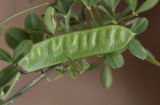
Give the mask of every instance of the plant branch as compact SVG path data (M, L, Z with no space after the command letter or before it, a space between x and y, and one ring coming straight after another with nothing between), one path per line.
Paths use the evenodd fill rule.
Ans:
M37 77L33 80L29 82L25 85L19 90L11 97L5 101L3 102L1 103L3 104L0 104L1 105L7 105L11 103L16 99L24 94L30 90L30 89L41 81L54 71L55 71L56 68L57 70L57 66L52 66L54 67L51 67L45 72Z
M0 26L1 25L9 21L18 16L22 14L30 11L41 7L45 6L49 4L49 2L45 3L44 3L36 6L22 11L17 13L16 14L9 17L0 22Z

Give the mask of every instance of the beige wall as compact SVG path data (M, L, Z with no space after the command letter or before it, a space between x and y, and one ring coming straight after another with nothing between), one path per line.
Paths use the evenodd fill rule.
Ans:
M56 81L50 82L43 81L26 94L17 100L13 105L160 105L160 69L146 62L142 62L131 56L131 55L127 53L125 54L126 62L125 67L119 70L116 70L113 72L114 78L113 88L107 90L102 87L99 81L100 70L92 71L94 72L89 72L83 75L77 80L72 80L67 76L63 78ZM149 12L142 15L149 17L148 18L150 21L150 26L148 30L138 38L144 43L145 47L149 49L160 59L160 12L159 14L160 8L160 3L158 6ZM8 16L13 13L12 5L10 0L0 0L0 17L1 19ZM23 26L23 21L24 16L21 16L10 22L5 25L6 27L13 26ZM24 83L35 76L29 75L27 76L23 76L17 84L17 88L21 87ZM17 10L26 8L30 5L26 5L23 0L16 0L20 1L17 5ZM1 37L0 43L0 47L5 47Z

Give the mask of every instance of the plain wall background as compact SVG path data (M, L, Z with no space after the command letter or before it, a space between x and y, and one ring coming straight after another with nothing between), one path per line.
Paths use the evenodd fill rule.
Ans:
M125 57L126 64L122 69L116 70L113 73L114 79L112 88L107 90L107 89L102 88L101 84L99 79L101 70L97 70L89 72L81 76L80 76L78 80L72 80L67 76L55 81L50 82L44 81L39 84L27 93L15 101L14 105L160 105L160 68L154 66L146 62L143 62L135 58L128 53L124 53ZM143 16L147 16L150 22L148 30L144 33L137 37L143 42L144 46L152 51L160 61L160 2L155 8L150 11L143 14ZM14 13L13 9L12 0L0 0L0 20ZM23 27L23 22L24 16L20 16L5 24L5 28L13 26L19 27ZM20 10L31 7L32 6L27 4L26 0L17 0L16 8L17 12ZM16 86L16 90L36 75L28 75L22 77L19 81ZM2 37L0 37L0 47L4 47L9 50L4 43ZM38 12L43 10L43 8L39 10L34 10ZM4 63L0 62L2 68L4 65ZM43 2L46 2L46 0L39 0Z

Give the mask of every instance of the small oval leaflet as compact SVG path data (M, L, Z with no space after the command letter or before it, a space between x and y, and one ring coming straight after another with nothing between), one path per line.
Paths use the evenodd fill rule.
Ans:
M109 67L105 67L103 71L102 70L101 79L102 85L106 88L110 88L112 85L112 80L113 82L112 78L113 80L112 76L112 72L110 68Z
M68 57L69 58L71 58L74 60L84 57L86 57L96 55L109 53L117 51L125 47L130 41L134 36L135 34L127 28L117 25L112 25L108 26L105 26L91 29L87 29L87 30L69 33L46 40L41 42L34 45L33 46L29 54L27 54L21 61L20 59L19 65L29 73L30 72L34 72L39 70L40 69L54 65L63 63L69 61Z
M55 33L56 29L57 23L54 17L55 15L55 11L53 7L48 7L45 13L45 23L49 31L53 34Z

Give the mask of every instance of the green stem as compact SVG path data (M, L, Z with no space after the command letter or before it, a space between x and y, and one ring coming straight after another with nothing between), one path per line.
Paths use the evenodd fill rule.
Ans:
M45 3L44 3L36 6L22 11L17 13L16 14L9 17L0 22L0 26L1 25L7 22L20 15L29 11L39 8L43 6L45 6L49 4L49 2Z
M119 20L119 22L126 20L131 19L136 16L138 15L133 14L128 16L127 16Z
M97 7L99 8L99 9L108 15L111 16L111 14L106 8L101 5Z
M116 14L115 9L114 7L112 10L111 10L113 15L115 15Z
M28 83L24 86L12 96L12 97L5 101L1 103L0 104L1 105L7 105L13 102L13 101L27 92L34 86L44 79L50 74L54 71L55 71L56 68L57 70L57 66L52 66L54 67L51 67L45 72L37 77L33 80Z
M94 26L98 26L98 25L94 16L92 11L91 7L87 7L88 10L90 15L91 15L92 21L93 19Z
M64 15L65 22L65 26L66 32L69 32L70 31L69 26L70 28L69 24L69 20L67 14L65 17Z

